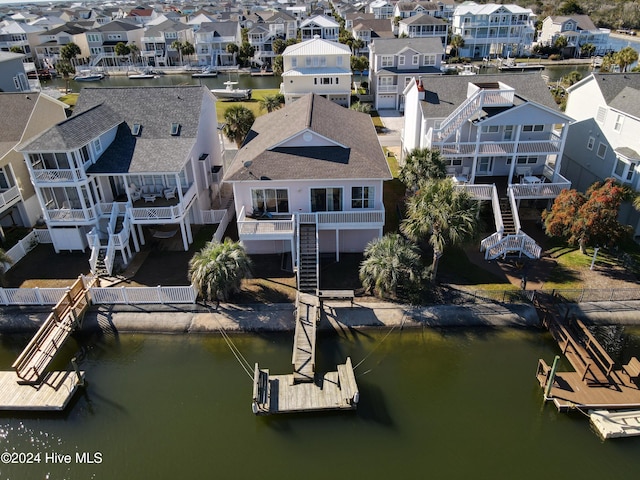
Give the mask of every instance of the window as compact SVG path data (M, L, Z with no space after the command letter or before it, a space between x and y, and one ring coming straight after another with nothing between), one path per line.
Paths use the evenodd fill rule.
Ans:
M178 123L172 123L171 125L171 129L170 133L172 136L176 136L179 135L180 128L180 124Z
M134 136L138 136L140 135L141 125L136 123L137 124L134 124L132 129L131 130L132 135Z
M517 159L517 164L521 165L526 164L536 164L537 162L537 157L535 156L518 156Z
M289 213L288 193L287 189L251 189L253 212Z
M313 58L313 65L314 67L318 67L320 63L320 61L319 57L315 56Z
M327 61L326 57L322 56L324 57L320 57L320 65L321 67L325 67L327 63Z
M424 55L424 61L423 65L426 66L434 66L436 63L436 56L434 55Z
M97 43L95 42L100 42L100 35L94 34L87 34L87 38L88 42Z
M335 188L311 188L311 212L324 211L342 211L342 188L333 187Z
M637 163L631 162L623 158L617 157L614 169L613 176L621 180L626 183L630 183L634 181L635 170L637 166Z
M604 159L605 155L606 155L607 147L608 146L601 142L600 142L598 147L597 154L598 157Z
M321 82L319 82L323 85L327 85L332 84L332 79L330 78L320 78Z
M312 65L312 58L310 57L305 57L305 66L307 67L311 67Z
M352 208L356 209L363 208L374 208L374 187L365 186L363 187L352 187Z
M589 150L593 150L593 148L595 144L595 138L590 136L588 140L587 147Z
M297 66L297 57L292 57L291 60L291 64L292 68L296 68Z
M341 67L342 67L343 63L343 58L340 56L339 55L336 59L336 66Z
M387 56L382 56L381 59L381 66L384 67L392 67L394 64L393 60L393 56Z
M511 141L513 138L513 132L514 126L512 125L505 125L504 128L503 139L506 141Z
M401 55L398 58L398 66L404 66L405 64L405 56Z
M96 153L100 153L102 149L101 142L99 138L98 138L93 141L93 146Z
M526 132L539 132L544 130L544 125L524 125L523 127L523 131Z
M605 121L607 112L605 107L599 106L597 112L596 117L596 121L601 124Z
M499 126L483 126L481 129L482 133L497 133L499 130Z
M619 114L618 114L615 121L614 130L617 132L621 132L623 123L623 115Z
M462 164L462 159L460 158L445 158L444 161L445 165L448 166L461 166Z
M412 64L415 65L419 65L419 61L420 55L416 55L418 54L412 56Z

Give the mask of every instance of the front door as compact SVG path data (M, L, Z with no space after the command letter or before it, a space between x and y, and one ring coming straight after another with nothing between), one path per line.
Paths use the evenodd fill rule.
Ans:
M493 167L493 157L480 157L477 164L476 173L478 175L491 175Z

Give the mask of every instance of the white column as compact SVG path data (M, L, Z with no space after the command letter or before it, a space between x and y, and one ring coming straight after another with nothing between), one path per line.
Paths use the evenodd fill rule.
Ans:
M188 251L188 246L187 235L184 220L180 222L181 233L183 241L184 250L187 251Z
M340 239L339 233L339 229L336 228L335 235L336 245L336 249L335 256L336 262L339 262L339 237Z
M145 241L143 233L142 225L140 224L137 225L138 230L138 234L140 239L140 243L141 245L145 245Z

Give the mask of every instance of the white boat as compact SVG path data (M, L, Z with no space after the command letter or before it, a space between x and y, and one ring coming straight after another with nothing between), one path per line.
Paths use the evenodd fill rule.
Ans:
M214 70L210 67L205 67L199 71L195 72L190 76L193 78L207 78L216 77L218 72Z
M623 410L610 412L607 410L594 410L589 412L589 416L592 424L597 430L602 439L636 436L640 435L640 410Z
M104 78L104 74L97 72L93 72L90 70L80 70L79 74L73 77L73 81L82 82L99 81Z
M127 75L128 79L147 79L156 78L158 77L157 73L150 69L146 69L142 71L129 71Z
M241 89L233 87L239 83L231 80L224 82L225 88L223 89L211 89L211 92L219 98L222 99L245 100L251 99L252 91L251 89Z
M458 75L475 75L477 74L479 69L480 68L475 65L471 64L464 64L466 65L458 66Z

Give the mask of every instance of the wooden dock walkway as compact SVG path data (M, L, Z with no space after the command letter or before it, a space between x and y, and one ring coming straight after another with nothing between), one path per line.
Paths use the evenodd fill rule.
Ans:
M543 323L548 329L573 368L574 372L556 372L552 379L552 368L543 359L539 359L536 376L545 393L545 400L552 400L559 410L563 411L575 408L586 410L595 409L605 409L614 410L619 409L640 408L640 390L634 368L637 362L633 360L625 367L617 368L614 361L594 337L581 320L573 318L569 319L563 318L552 303L552 299L548 299L541 305L536 305L543 318ZM553 382L549 390L549 382Z
M320 374L315 373L315 357L316 325L319 320L320 300L317 296L300 293L297 298L296 325L292 357L294 374L278 375L270 375L269 370L260 368L255 363L253 384L252 410L256 415L331 410L354 410L359 400L359 392L351 360L347 358L345 364L337 366L337 371Z
M310 382L314 381L315 359L316 327L319 317L319 302L318 297L312 295L300 293L297 298L296 313L296 322L292 358L292 362L294 370L294 379L296 383L305 382Z
M90 285L85 286L83 279L79 278L53 309L52 312L12 365L13 371L0 372L0 410L63 410L77 389L84 382L84 372L76 371L47 371L50 365L75 328L79 326L90 303L87 291Z

